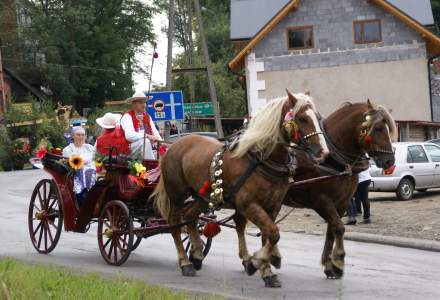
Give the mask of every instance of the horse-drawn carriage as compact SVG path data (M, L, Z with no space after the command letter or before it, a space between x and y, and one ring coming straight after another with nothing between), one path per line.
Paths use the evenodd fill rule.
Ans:
M79 206L73 191L73 177L68 168L62 162L66 159L59 155L48 153L41 159L45 171L51 175L52 179L43 179L37 183L32 194L28 215L28 225L32 244L39 253L47 254L54 250L59 240L63 225L65 230L80 233L85 233L89 230L92 223L97 223L97 236L100 252L105 261L111 265L122 265L133 251L138 247L143 238L167 232L174 227L184 227L186 222L171 226L155 212L153 201L148 200L157 183L145 181L142 185L132 183L127 159L121 156L110 156L105 165L106 174L91 188L87 195L83 205ZM215 219L215 215L205 215L199 220L198 227L202 233L204 225ZM156 168L158 164L157 160L144 161L144 166L149 170ZM212 237L205 237L205 243L204 254L206 255L210 249ZM189 238L185 237L187 252L190 247Z
M235 228L238 236L239 254L246 272L252 276L258 269L267 287L281 287L280 283L270 266L281 268L281 255L277 246L280 237L276 219L282 204L316 210L328 223L326 238L322 256L324 271L328 278L339 278L343 276L345 251L343 244L344 227L341 218L357 186L357 172L368 167L367 152L379 167L388 168L394 164L394 155L391 142L397 131L394 121L386 109L373 106L370 102L344 105L319 125L317 113L312 99L303 94L293 95L288 92L288 97L274 100L253 117L251 126L241 135L238 143L225 144L215 140L196 136L186 137L169 148L161 162L161 179L138 188L127 184L129 168L126 160L109 157L105 165L107 173L89 192L82 207L77 206L72 190L72 180L67 169L58 162L64 158L47 153L43 160L44 168L54 179L40 181L34 190L29 208L29 230L34 247L41 253L49 253L55 248L61 233L63 222L67 231L86 232L94 221L98 223L98 243L101 254L108 264L121 265L144 238L161 233L171 233L175 242L179 265L184 276L195 276L211 246L211 239L218 231L220 225ZM244 235L248 219L260 228L263 246L252 255L248 251ZM203 215L204 212L223 207L235 208L235 215L218 221L213 213ZM148 170L158 166L158 161L145 161ZM191 238L180 239L183 226ZM154 204L148 200L154 189L156 199ZM162 216L168 216L167 222L155 212L156 205ZM187 206L189 193L195 200ZM201 232L208 238L204 241L200 239ZM236 225L229 224L232 219ZM292 144L295 149L292 156Z

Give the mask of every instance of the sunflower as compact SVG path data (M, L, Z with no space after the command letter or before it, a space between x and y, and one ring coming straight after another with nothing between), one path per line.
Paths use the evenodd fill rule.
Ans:
M103 163L101 159L100 158L96 158L95 163L96 168L101 168L103 165Z
M76 171L82 169L84 165L84 161L81 156L77 155L74 155L69 158L69 165L72 169Z

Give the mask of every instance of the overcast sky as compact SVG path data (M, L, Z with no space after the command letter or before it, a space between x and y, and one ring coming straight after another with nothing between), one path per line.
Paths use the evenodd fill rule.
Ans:
M168 19L166 14L162 15L156 15L153 20L154 31L156 35L157 47L157 51L159 55L159 58L155 60L153 71L152 80L152 85L157 84L165 84L166 82L167 47L167 36L161 29L168 26ZM151 44L144 45L146 51L144 55L138 54L137 57L141 66L149 72L151 64L152 46ZM135 89L137 91L148 91L148 80L147 76L143 74L138 73L134 75ZM173 56L182 51L179 47L174 46L173 52ZM140 0L143 2L150 2L150 0Z

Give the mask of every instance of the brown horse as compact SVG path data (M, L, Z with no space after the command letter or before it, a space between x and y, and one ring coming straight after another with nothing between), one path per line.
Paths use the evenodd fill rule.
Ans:
M343 237L345 229L341 219L356 189L358 182L358 173L368 168L368 160L365 155L366 152L376 163L380 167L385 169L391 167L395 161L391 142L396 138L397 129L394 121L385 108L381 107L374 107L369 101L365 103L347 104L332 114L323 122L323 126L330 152L323 165L341 171L345 170L349 165L353 172L351 176L336 177L330 180L299 188L293 188L289 189L283 204L288 206L313 209L328 223L325 243L322 255L322 263L324 267L324 271L328 278L341 278L343 274L345 252L343 242ZM295 181L305 180L329 174L323 170L316 167L307 152L295 150L295 154L298 161L298 168L294 177ZM239 243L239 256L243 259L245 268L249 255L246 247L245 234L246 220L237 214L234 218L236 224ZM270 266L267 264L261 269L266 276L270 276ZM336 239L336 245L333 247Z
M262 231L265 243L248 261L248 274L252 275L266 262L273 260L280 260L280 255L276 245L279 239L279 231L274 221L279 212L288 188L288 175L292 170L288 148L292 142L313 146L315 155L322 158L328 149L319 126L313 101L309 96L302 94L292 95L289 91L287 97L273 100L264 106L251 120L248 128L241 136L237 147L231 150L225 148L223 144L213 139L194 135L186 137L173 144L162 159L160 181L153 195L158 209L171 226L189 221L187 228L192 244L189 259L184 249L181 238L181 231L179 227L171 231L176 246L179 265L184 276L194 276L201 267L203 258L203 244L196 227L196 220L202 211L206 211L209 206L221 206L233 208L241 215L252 222ZM188 211L183 211L185 201L191 194L197 200ZM264 278L267 286L277 286L277 278ZM223 193L225 202L221 201Z

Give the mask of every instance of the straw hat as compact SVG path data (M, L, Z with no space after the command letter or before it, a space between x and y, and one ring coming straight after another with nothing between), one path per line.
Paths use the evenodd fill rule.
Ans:
M135 94L131 97L127 99L126 100L127 103L131 104L132 102L141 100L146 101L150 100L154 97L150 96L146 96L143 92L137 91L139 92L135 92Z
M115 128L117 124L121 118L121 114L107 113L104 116L96 119L96 123L101 127L105 129L111 129Z

